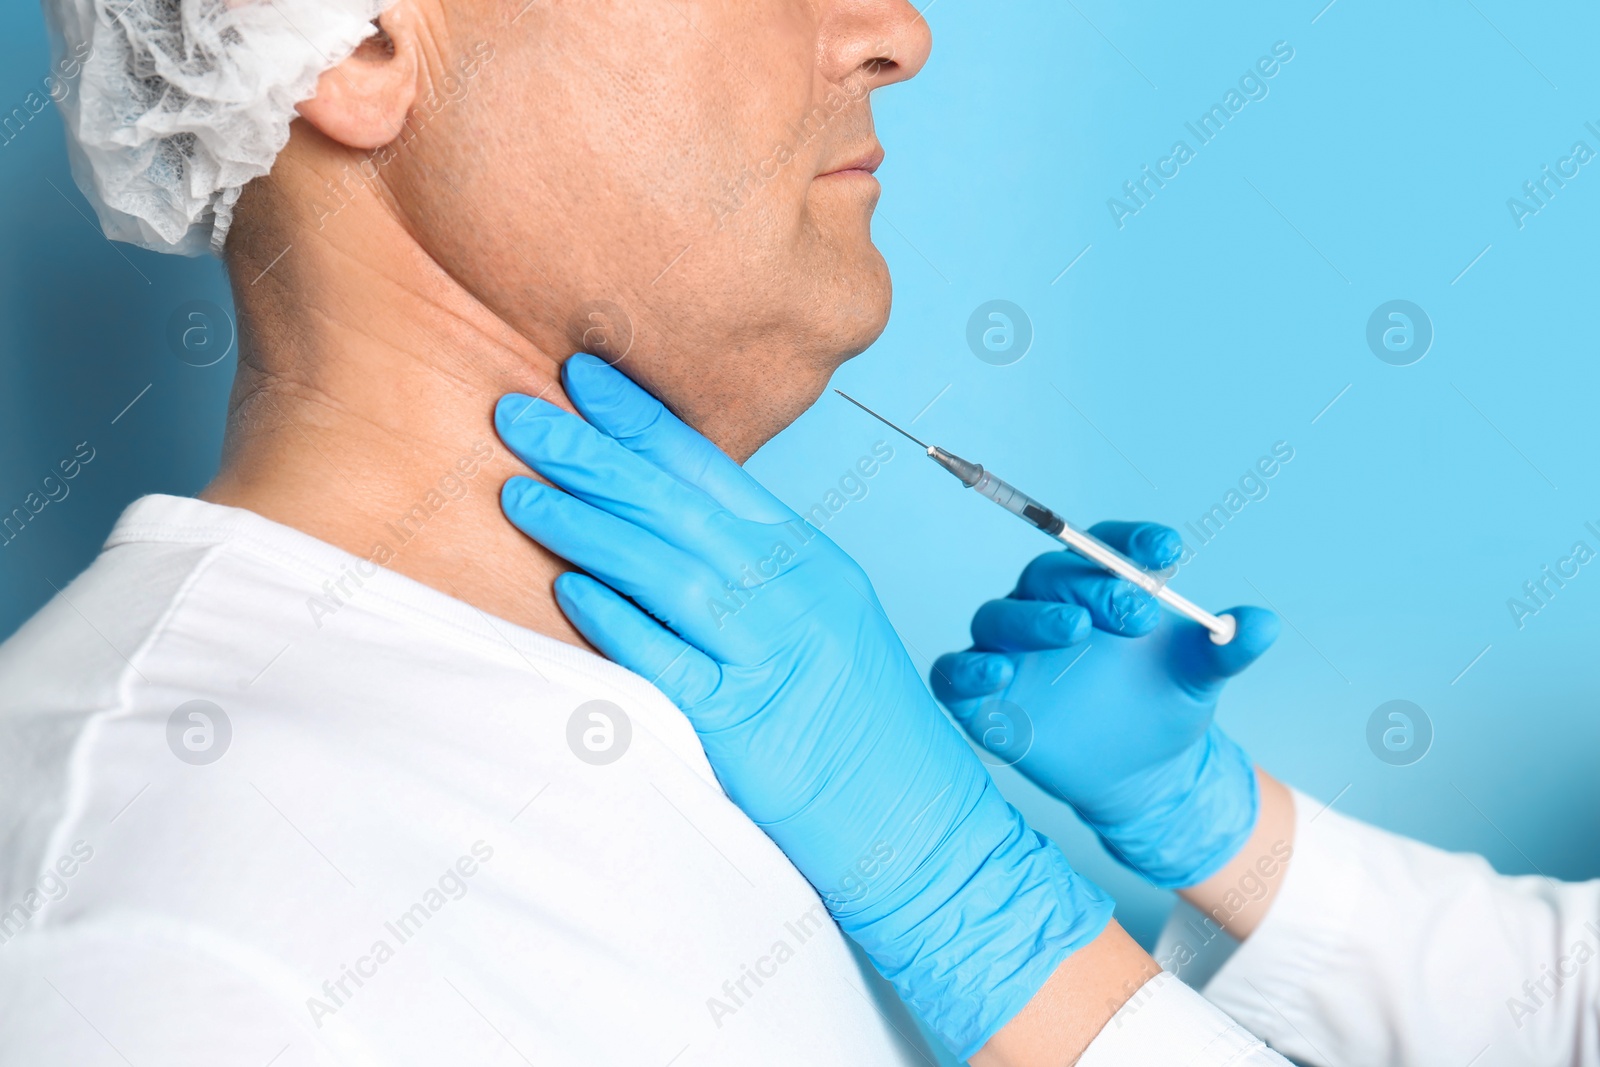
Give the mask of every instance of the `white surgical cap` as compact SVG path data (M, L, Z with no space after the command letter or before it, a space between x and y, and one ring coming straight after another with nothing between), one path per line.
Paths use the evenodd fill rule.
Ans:
M296 105L313 96L319 75L346 60L375 29L372 23L394 0L42 0L62 74L71 88L60 100L76 182L96 209L108 237L160 251L194 255L221 251L243 185L267 172L288 140ZM73 86L71 68L81 62L81 72Z

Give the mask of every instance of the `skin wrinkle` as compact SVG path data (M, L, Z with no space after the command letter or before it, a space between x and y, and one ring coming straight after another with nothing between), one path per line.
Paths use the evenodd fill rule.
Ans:
M397 348L391 354L446 380L464 395L473 395L475 386L467 370L471 345L463 347L440 347L430 350L425 359L422 354ZM381 263L375 267L357 260L346 250L330 244L329 252L342 260L347 268L367 267L382 271L383 279L400 288L421 307L437 315L449 316L461 331L477 332L484 343L497 343L488 334L482 332L459 311L446 307L429 307L423 289L401 273L384 271ZM313 289L309 294L297 291L292 294L306 313L332 327L351 332L375 342L381 338L357 323L339 315L335 309L321 306L317 301L318 291ZM319 364L313 359L294 362L292 371L269 372L257 359L249 360L253 373L266 375L268 380L257 384L257 388L273 389L276 382L295 381L306 390L305 399L312 399L317 387L309 376ZM323 397L324 402L347 414L356 414L330 397ZM554 363L548 372L554 376Z

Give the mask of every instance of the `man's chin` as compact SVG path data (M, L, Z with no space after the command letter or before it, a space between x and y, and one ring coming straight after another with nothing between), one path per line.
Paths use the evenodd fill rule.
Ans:
M860 354L877 341L887 327L892 307L892 283L886 262L876 248L868 244L869 260L861 270L850 273L853 283L840 295L836 310L839 315L838 355L834 368Z

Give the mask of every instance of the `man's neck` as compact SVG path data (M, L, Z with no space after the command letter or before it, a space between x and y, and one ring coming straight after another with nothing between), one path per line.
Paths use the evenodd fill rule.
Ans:
M235 276L235 294L245 338L229 419L223 466L201 499L247 509L420 581L487 613L570 643L584 644L555 605L550 582L567 566L510 525L499 509L499 489L507 477L527 470L498 440L491 421L495 401L508 390L539 395L566 407L557 361L472 298L380 211L372 225L338 245L315 236L297 241L279 264L255 283Z

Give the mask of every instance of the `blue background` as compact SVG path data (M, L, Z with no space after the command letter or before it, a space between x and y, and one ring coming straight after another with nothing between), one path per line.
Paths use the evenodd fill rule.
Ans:
M1506 602L1581 539L1600 550L1600 478L1589 437L1600 367L1592 315L1600 163L1590 164L1519 230L1506 202L1581 139L1600 151L1600 105L1592 56L1600 15L1573 2L1521 8L1510 0L1433 0L1401 6L1351 0L1151 8L1103 0L999 5L934 0L935 56L918 81L883 92L875 103L888 156L877 236L897 278L896 314L882 341L839 374L836 384L1087 523L1112 516L1195 522L1280 440L1295 456L1182 572L1181 590L1209 606L1270 602L1290 621L1277 648L1227 693L1222 721L1268 769L1341 810L1449 848L1484 852L1500 869L1574 879L1596 874L1600 564L1590 564L1519 631ZM188 300L229 301L218 264L161 257L102 240L69 176L53 107L0 147L0 512L17 505L82 440L97 457L0 557L0 633L8 633L89 561L123 505L145 492L196 492L217 464L232 359L201 369L178 360L165 339L169 317ZM967 618L1048 544L897 443L896 455L825 528L864 564L919 663L966 643ZM832 395L752 460L752 469L797 509L819 502L884 433ZM1122 873L1062 808L1002 770L1004 790L1119 900L1122 921L1150 941L1171 900ZM39 87L50 65L38 11L22 3L0 8L0 116ZM1394 698L1419 704L1437 733L1425 759L1404 768L1381 763L1365 740L1373 709ZM1365 339L1373 309L1396 298L1421 305L1436 331L1425 359L1404 368L1379 361ZM1034 332L1030 351L1008 367L980 361L966 343L968 316L992 298L1019 304ZM1209 145L1185 130L1281 40L1295 54ZM1106 202L1184 139L1196 156L1119 229Z

